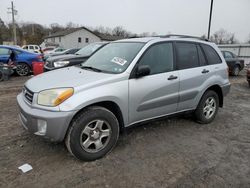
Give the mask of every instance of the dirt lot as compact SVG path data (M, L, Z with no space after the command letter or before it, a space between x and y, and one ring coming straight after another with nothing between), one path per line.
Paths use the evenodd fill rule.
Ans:
M142 125L129 130L120 137L117 147L107 156L97 161L91 162L81 162L69 155L63 144L53 144L26 132L17 120L16 96L27 78L16 77L7 82L0 82L0 187L195 187L250 187L250 90L243 74L236 78L231 78L232 87L231 92L225 100L224 108L220 110L214 122L208 125L201 125L194 122L191 118L177 117ZM24 174L17 168L25 163L32 164L33 170Z

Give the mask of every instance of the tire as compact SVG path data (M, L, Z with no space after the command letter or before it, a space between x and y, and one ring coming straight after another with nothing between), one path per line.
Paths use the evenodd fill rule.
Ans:
M198 123L205 124L211 123L214 119L218 111L219 105L219 98L217 93L211 90L209 90L205 92L200 101L196 109L194 114Z
M114 148L118 139L119 135L119 124L117 119L115 115L110 111L105 108L97 106L92 106L94 107L90 107L83 111L73 119L65 140L65 144L69 152L78 159L85 161L92 161L100 158L104 156Z
M0 82L3 81L3 76L4 78L2 71L0 69Z
M24 63L18 63L16 67L16 73L20 76L25 76L29 75L30 71L30 66L28 64Z
M233 68L232 73L233 76L238 76L240 72L240 68L239 65L235 65Z

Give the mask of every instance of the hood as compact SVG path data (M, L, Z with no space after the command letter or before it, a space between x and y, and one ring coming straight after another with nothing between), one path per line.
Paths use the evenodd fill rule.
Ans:
M62 55L52 56L47 59L47 61L54 62L58 61L67 60L75 57L78 55L70 54L64 54L66 55Z
M118 76L115 74L109 74L100 72L96 72L89 70L85 70L78 67L67 67L69 68L65 68L52 71L48 72L35 76L26 82L25 85L27 88L34 92L39 92L43 90L54 88L67 87L87 86L103 83L110 79L110 78Z

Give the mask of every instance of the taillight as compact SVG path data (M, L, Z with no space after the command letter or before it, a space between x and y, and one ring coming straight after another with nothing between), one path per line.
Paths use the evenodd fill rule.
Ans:
M42 55L39 55L35 58L40 59L44 58L43 57Z

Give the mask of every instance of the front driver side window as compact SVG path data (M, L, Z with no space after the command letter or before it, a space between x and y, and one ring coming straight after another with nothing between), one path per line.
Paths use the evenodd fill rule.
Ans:
M171 71L174 69L173 64L173 48L172 43L162 43L154 45L148 49L140 60L139 63L139 65L148 65L150 68L150 75Z

